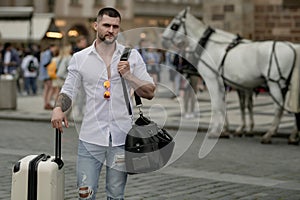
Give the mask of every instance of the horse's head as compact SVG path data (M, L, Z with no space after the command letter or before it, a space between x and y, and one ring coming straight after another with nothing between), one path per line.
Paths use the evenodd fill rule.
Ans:
M165 48L169 48L173 45L180 48L181 47L185 45L187 41L186 40L187 31L186 30L186 17L189 10L189 8L186 8L186 9L180 12L171 22L166 28L163 33L162 36L162 44Z
M203 34L208 26L207 26L201 21L194 16L189 12L189 7L180 12L171 22L164 31L162 35L162 44L165 48L169 48L173 45L179 48L190 46L190 49L195 49L195 47L200 38Z

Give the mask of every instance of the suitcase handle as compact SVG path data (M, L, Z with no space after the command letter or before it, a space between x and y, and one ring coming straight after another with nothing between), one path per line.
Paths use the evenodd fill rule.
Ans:
M55 159L53 161L57 163L59 167L60 170L62 168L64 164L61 158L61 133L58 128L57 130L56 128L55 135Z

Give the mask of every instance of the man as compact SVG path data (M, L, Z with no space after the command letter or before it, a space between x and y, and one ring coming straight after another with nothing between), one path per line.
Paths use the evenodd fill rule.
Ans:
M300 59L297 59L296 62L295 66L293 70L290 84L289 88L289 92L287 96L285 107L288 111L294 113L295 117L295 123L296 125L289 138L288 143L290 144L294 144L298 145L300 141L300 67L299 62L300 64ZM300 51L299 47L297 46L296 50Z
M15 47L9 42L8 42L4 44L4 48L2 52L3 64L2 62L3 66L1 68L3 67L4 68L0 70L1 72L1 73L13 75L12 76L16 79L17 89L20 94L22 92L20 80L21 80L23 75L20 68L21 61L19 53Z
M68 75L63 86L53 110L51 122L53 127L63 131L62 126L63 121L68 128L68 120L63 112L69 109L75 96L78 87L82 84L86 95L86 106L83 120L79 136L77 170L77 178L79 195L79 199L95 199L100 172L104 162L106 162L106 189L107 199L123 199L127 175L125 170L124 153L124 146L126 134L130 130L132 121L131 116L129 116L124 97L120 74L125 79L128 85L128 94L132 87L141 98L153 99L155 87L152 79L146 71L145 64L137 50L133 49L128 61L119 61L125 47L121 45L116 41L120 28L121 17L118 11L113 8L104 8L99 11L96 22L94 22L94 28L97 32L96 39L91 46L73 55L68 68Z
M17 75L17 69L20 64L21 61L19 55L17 51L10 42L4 44L4 48L2 52L3 64L4 68L3 70L4 74L8 74Z

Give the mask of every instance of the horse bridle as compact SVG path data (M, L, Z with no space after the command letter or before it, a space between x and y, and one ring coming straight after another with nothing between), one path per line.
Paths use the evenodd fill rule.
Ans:
M198 44L195 49L196 50L185 52L190 53L191 53L193 57L193 60L197 59L202 61L207 67L215 73L217 74L219 73L215 70L209 65L204 61L201 59L201 55L210 37L215 31L214 29L209 26L208 26L206 30L204 32L201 38L199 39ZM175 18L180 22L178 23L173 23L170 28L173 32L174 32L172 36L168 38L167 37L163 37L164 40L171 41L171 42L175 47L176 45L173 35L174 36L181 26L183 26L184 33L187 37L187 31L185 23L186 19L187 10L185 10L184 14L181 16Z
M187 31L185 23L187 11L186 9L184 13L181 17L176 17L177 20L178 18L179 23L173 23L171 27L169 28L173 31L173 35L170 38L164 37L164 40L170 40L173 45L175 45L176 44L174 40L174 37L173 37L179 29L181 25L182 27L183 25L184 35L187 35Z
M196 56L196 57L200 57L202 53L211 34L215 32L215 30L209 26L208 27L204 32L202 36L198 42L198 44L196 48L193 52ZM175 32L173 34L174 36L181 26L183 26L184 33L187 37L188 33L187 35L186 23L185 25L187 10L185 10L184 14L181 16L175 18L178 19L179 23L173 23L170 29ZM175 45L174 38L172 35L170 38L168 38L164 37L165 40L169 40L171 41L173 45Z

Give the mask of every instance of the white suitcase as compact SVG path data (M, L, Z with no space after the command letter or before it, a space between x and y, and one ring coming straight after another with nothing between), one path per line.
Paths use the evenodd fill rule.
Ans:
M61 158L61 133L56 129L55 152L55 156L50 156L45 154L35 155L29 155L25 157L16 163L13 168L12 173L12 181L11 200L64 200L64 164Z

